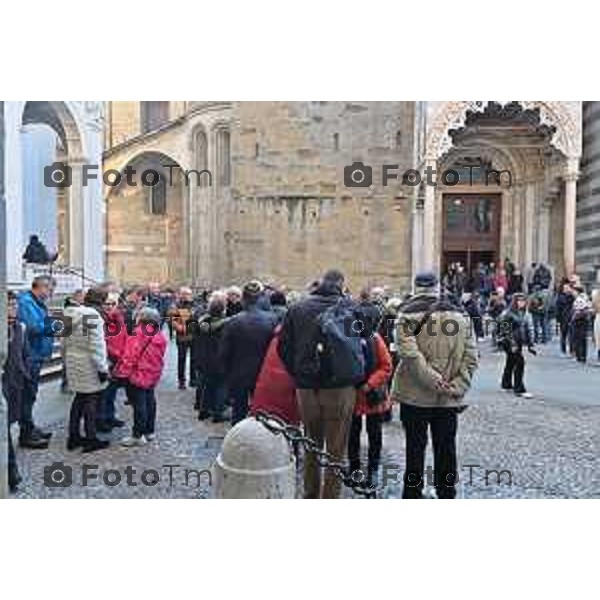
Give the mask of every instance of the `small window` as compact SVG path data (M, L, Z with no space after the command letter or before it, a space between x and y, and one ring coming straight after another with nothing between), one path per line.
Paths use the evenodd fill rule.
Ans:
M167 209L167 185L166 178L162 173L159 180L155 186L149 187L149 210L152 215L166 215Z
M141 112L141 129L142 133L147 133L158 129L168 123L169 119L169 101L142 101L140 106Z
M229 186L231 183L231 166L230 143L230 132L224 128L217 131L217 161L218 183L222 186Z
M337 151L339 150L339 133L334 133L333 138L333 142L334 150Z

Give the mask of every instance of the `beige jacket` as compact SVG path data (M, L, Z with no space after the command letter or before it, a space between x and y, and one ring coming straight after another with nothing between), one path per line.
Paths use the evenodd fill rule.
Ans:
M400 361L394 374L392 392L394 400L412 405L426 407L454 407L461 406L463 397L470 387L472 378L478 364L478 354L473 338L469 319L458 308L445 299L438 300L437 296L421 294L412 298L400 308L396 331L396 342ZM414 332L416 327L435 302L437 307L427 322L415 336ZM451 387L449 391L441 391L437 385L442 379L449 383Z

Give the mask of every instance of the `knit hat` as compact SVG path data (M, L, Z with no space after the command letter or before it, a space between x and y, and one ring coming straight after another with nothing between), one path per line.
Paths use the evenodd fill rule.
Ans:
M256 300L260 295L263 292L264 288L261 282L257 280L253 280L246 283L243 288L242 293L244 300Z
M416 275L414 280L414 284L416 288L423 288L428 289L433 288L438 285L438 280L436 275L432 272L421 272Z

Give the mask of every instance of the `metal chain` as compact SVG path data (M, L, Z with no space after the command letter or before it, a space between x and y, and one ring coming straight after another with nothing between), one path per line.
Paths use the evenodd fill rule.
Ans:
M376 486L366 486L363 481L364 476L357 480L353 475L357 472L351 473L347 465L329 453L321 449L320 445L314 440L306 436L300 428L289 424L278 417L263 411L257 411L254 416L258 422L264 426L272 433L276 435L282 435L296 448L302 447L305 453L314 455L319 466L332 470L345 486L352 490L354 494L370 499L375 498Z

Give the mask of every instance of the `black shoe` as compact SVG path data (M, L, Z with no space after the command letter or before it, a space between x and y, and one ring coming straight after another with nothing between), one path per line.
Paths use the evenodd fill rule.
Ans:
M84 445L84 439L80 437L69 437L66 444L66 448L68 451L72 451Z
M178 385L178 389L181 390L185 390L186 388L186 382L184 381L180 381Z
M108 423L114 428L120 428L126 425L125 421L121 420L117 418L112 418Z
M97 439L87 440L87 439L83 441L83 445L82 452L84 453L88 453L103 449L104 449L110 446L110 442L107 440L101 440Z
M53 436L52 432L46 431L34 426L32 433L33 437L38 437L45 440L49 440Z
M31 436L19 438L19 445L21 448L34 449L47 449L49 444L48 440L37 436L31 435Z
M21 476L18 473L14 474L10 474L9 472L9 490L12 495L18 491L18 487L22 480Z
M201 410L198 415L198 420L203 421L209 418L210 416L210 414L206 411Z
M112 431L113 427L111 423L106 421L96 422L96 430L101 433L109 433Z

